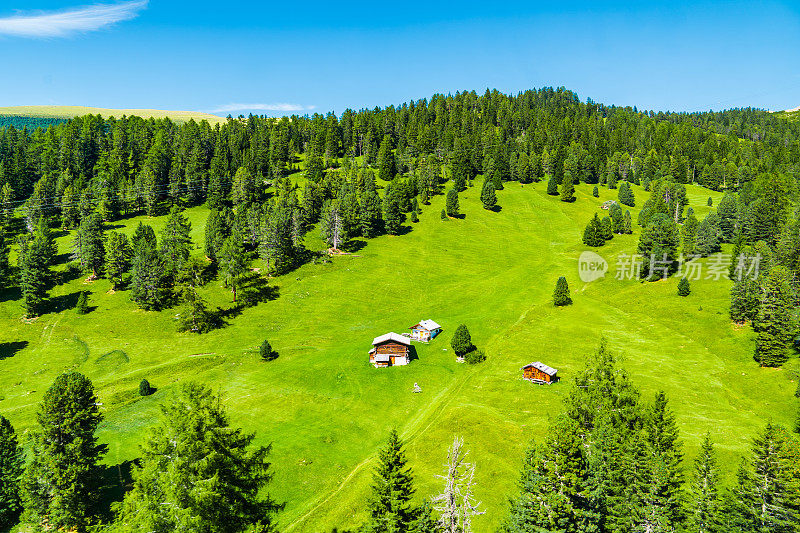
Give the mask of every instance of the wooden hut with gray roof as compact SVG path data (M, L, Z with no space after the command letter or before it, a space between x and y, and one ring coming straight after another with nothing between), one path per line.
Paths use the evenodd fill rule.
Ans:
M529 364L522 367L523 374L523 378L532 382L542 384L551 384L557 380L557 370L542 363L537 361Z
M406 365L409 363L411 342L408 337L392 332L379 336L373 340L373 348L369 351L370 363L377 368L382 367Z

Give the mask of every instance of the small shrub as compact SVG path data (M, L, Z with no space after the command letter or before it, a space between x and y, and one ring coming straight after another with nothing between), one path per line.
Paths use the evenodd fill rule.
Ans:
M465 358L465 362L470 365L482 363L486 358L485 351L476 349L466 354Z
M442 220L446 220L448 219L447 214L445 210L446 209L442 209L441 214L441 218Z
M88 301L88 291L82 291L79 295L76 305L75 309L78 315L82 315L87 314L89 310Z
M691 290L690 289L690 285L688 279L685 277L683 277L678 284L677 291L677 295L684 297L689 295Z
M142 379L142 380L139 385L139 393L141 397L149 396L153 391L147 379Z
M599 191L597 186L594 186L592 193L593 197L598 198L599 196Z
M269 361L273 360L277 357L277 353L273 350L269 341L265 339L262 343L259 348L259 353L263 361Z
M710 208L713 204L713 200L710 196L707 201L707 204Z
M555 306L562 306L571 304L572 302L567 281L565 277L561 276L557 281L553 296L553 301Z

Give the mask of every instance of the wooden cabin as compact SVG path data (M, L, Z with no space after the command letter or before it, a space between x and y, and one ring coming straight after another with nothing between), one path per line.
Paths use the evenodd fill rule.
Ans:
M393 332L377 337L373 341L373 347L369 352L370 361L376 368L383 367L407 365L409 361L411 340L407 337Z
M441 331L441 326L437 323L430 319L423 320L415 325L410 327L411 331L411 339L416 341L427 342L437 336Z
M557 380L557 370L540 362L534 362L522 367L523 374L523 378L541 384L551 384Z

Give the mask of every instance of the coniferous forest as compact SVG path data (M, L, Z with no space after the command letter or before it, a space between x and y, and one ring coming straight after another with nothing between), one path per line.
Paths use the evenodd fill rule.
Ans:
M504 209L504 193L535 187L566 210L587 198L614 198L560 239L598 252L625 238L644 260L631 291L641 291L676 275L675 306L690 301L702 311L702 287L683 272L684 260L713 261L729 280L728 327L753 334L752 367L774 370L769 380L786 380L800 343L796 311L800 300L800 122L752 108L703 113L659 113L582 101L567 89L545 88L516 94L461 92L380 108L291 117L241 116L220 124L88 115L63 122L11 121L0 128L0 282L5 293L14 294L26 323L67 308L50 293L63 279L108 280L111 294L131 299L139 312L173 314L176 332L200 336L235 325L240 313L281 296L273 281L311 264L327 264L343 255L356 255L375 238L404 239L436 202L435 221L455 225L470 217L473 203L488 215L518 216ZM544 428L516 460L519 481L505 496L498 532L800 533L800 398L777 398L796 407L797 423L790 427L765 418L735 468L718 460L727 438L707 433L691 458L685 452L683 430L666 392L643 393L616 347L610 349L601 326L590 325L600 345L551 388L559 393L558 411L541 414ZM137 456L111 477L125 478L124 490L109 494L108 444L97 437L105 418L92 379L71 367L36 397L35 425L16 432L0 405L0 529L18 526L20 531L263 532L280 530L287 503L273 497L281 464L271 460L272 448L240 425L213 384L181 383L171 396L160 399L158 417L142 424ZM492 467L458 437L441 457L442 473L420 485L402 432L390 431L373 455L372 476L355 531L409 533L486 531L475 473ZM549 302L545 319L582 308L577 278L567 273L541 282ZM455 354L476 374L495 355L483 346L484 339L454 325L446 333ZM266 339L255 351L260 364L275 365L286 357ZM68 311L92 319L93 294L82 289ZM206 208L202 242L193 241L189 209ZM215 307L203 296L211 283L223 285L230 307ZM157 393L148 380L139 378L132 402ZM70 237L69 258L60 255L56 238ZM145 216L129 234L119 222ZM704 205L689 201L701 189Z

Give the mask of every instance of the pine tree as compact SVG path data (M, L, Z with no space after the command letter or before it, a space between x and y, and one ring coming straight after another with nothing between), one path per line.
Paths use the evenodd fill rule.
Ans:
M451 346L457 356L462 357L469 352L474 349L471 338L471 336L467 328L464 324L460 324L456 329L451 340Z
M372 238L380 234L383 224L381 202L379 195L373 190L366 190L362 196L361 207L361 211L359 215L359 220L362 236L366 238Z
M228 218L228 211L221 209L211 209L207 218L204 235L205 239L204 251L206 256L213 262L215 262L225 240L230 234L231 229Z
M603 235L601 222L596 212L593 217L587 225L583 235L583 243L588 246L597 247L604 245L606 240Z
M414 513L410 503L415 491L413 484L413 476L410 468L408 468L403 443L394 429L390 434L386 446L379 452L378 465L373 474L373 481L367 505L369 517L364 529L371 533L403 533L410 532L414 521Z
M613 223L610 217L606 216L601 219L600 232L604 240L610 240L613 238L614 230Z
M140 462L133 470L133 486L120 506L117 524L120 530L136 532L156 532L179 531L190 533L209 532L273 531L274 514L281 508L263 492L273 477L268 459L270 446L253 446L255 435L230 426L228 416L221 404L221 398L205 386L190 383L182 385L175 398L161 406L160 420L145 436Z
M133 253L130 244L126 235L122 233L112 231L108 235L105 245L105 266L106 274L112 285L112 288L116 290L122 286L123 280L123 275L129 271L131 266L131 261Z
M421 506L415 510L415 514L416 516L411 526L410 533L444 533L440 527L438 521L433 516L432 512L433 508L428 500L425 500Z
M619 203L631 207L635 207L635 199L634 194L628 182L623 182L619 189L618 194Z
M684 499L682 494L683 476L681 464L683 456L682 449L682 444L679 439L677 426L674 415L668 406L668 402L664 392L660 391L656 395L653 405L647 412L646 425L647 441L655 463L653 480L649 483L650 489L651 505L658 507L658 514L664 516L669 528L676 528L683 522L683 514L682 503Z
M135 230L133 235L131 238L131 244L133 253L136 254L140 248L145 247L156 249L157 245L157 239L152 226L143 224L140 222Z
M88 378L77 372L67 372L57 377L51 387L47 390L37 413L38 429L32 433L31 463L27 467L22 481L24 508L23 520L39 527L46 525L48 529L82 531L92 521L100 492L101 472L100 461L105 452L105 446L97 444L96 431L102 419L92 383Z
M139 385L139 395L143 397L149 396L152 392L152 387L147 379L142 379Z
M400 204L395 194L387 193L383 200L383 221L386 232L391 235L398 235L402 228L402 224L404 220L404 216L400 208Z
M206 301L198 294L196 288L191 285L187 285L183 290L182 300L184 305L179 313L176 327L178 332L191 332L201 334L210 331L215 327L217 320L213 313L209 311Z
M690 288L690 283L686 277L682 277L678 284L677 291L678 295L684 297L689 295L691 291Z
M168 296L167 287L167 282L162 259L149 238L145 237L134 241L134 252L131 280L131 298L141 308L147 310L158 310L165 304Z
M630 211L626 209L623 219L622 230L621 234L632 234L632 223Z
M661 212L651 217L647 225L641 233L637 252L645 258L645 266L642 270L642 276L657 278L671 274L676 269L677 253L679 238L677 226L672 219ZM655 269L659 266L663 268L663 272Z
M77 314L81 315L85 315L89 312L88 299L88 291L81 291L78 297L75 309Z
M104 239L102 227L102 221L100 217L97 213L93 213L89 217L82 219L77 231L73 243L73 251L72 258L79 261L84 271L91 272L91 277L96 278L102 269L105 258Z
M720 502L718 485L719 481L719 474L714 447L709 434L706 434L695 462L693 477L690 489L690 502L688 516L689 531L693 533L714 533L722 531Z
M237 290L241 284L245 275L248 271L246 257L243 245L234 235L227 238L220 253L219 262L219 271L224 281L226 287L230 288L233 294L233 302L236 303L236 298Z
M738 211L736 197L730 193L725 193L717 208L717 213L719 217L719 224L722 242L732 243L738 228Z
M792 311L793 292L790 283L791 275L785 267L779 265L772 268L764 281L762 288L762 296L758 314L756 328L757 332L756 339L755 359L763 367L779 367L787 360L789 347L794 336L795 326Z
M449 217L457 217L459 214L459 203L458 192L454 187L448 190L446 197L446 212Z
M20 494L20 482L24 467L23 449L19 446L16 434L11 424L7 419L0 415L0 529L9 528L15 524L22 509Z
M379 148L377 156L378 178L384 181L390 181L394 179L396 173L395 158L394 154L392 151L392 143L390 135L384 135Z
M232 205L237 206L241 204L245 204L255 200L256 192L256 181L248 169L244 167L240 167L236 171L233 178L231 192Z
M709 197L707 201L707 206L709 207L713 206L713 201L711 197Z
M698 222L693 212L688 214L686 219L683 224L682 231L683 242L682 253L687 256L694 255L696 246L696 239L698 226Z
M562 275L557 281L553 295L553 301L555 306L562 306L571 304L572 302L568 285L566 278Z
M562 180L559 190L560 200L564 202L573 202L575 199L575 195L574 180L572 175L570 171L565 171Z
M174 206L171 210L161 233L160 246L159 250L164 264L165 273L170 276L174 276L181 269L188 258L191 252L193 245L190 235L191 229L191 224L180 207Z
M490 210L494 209L497 203L497 197L494 186L491 181L487 180L483 185L480 198L483 205L484 209Z
M753 440L751 459L748 463L743 460L737 473L737 482L733 492L732 526L738 526L738 531L745 531L779 533L793 533L798 520L798 506L800 502L800 494L796 485L791 482L785 446L787 442L781 437L782 429L769 422L765 428L763 433Z
M23 299L23 305L29 318L37 316L47 295L47 287L50 277L50 266L55 250L53 239L45 220L41 218L33 234L26 234L19 238L18 266L20 271L19 278L19 283Z
M712 211L697 227L695 247L695 252L704 257L706 257L721 250L720 243L720 236L719 217Z
M270 361L275 359L276 355L269 341L265 339L262 343L259 348L259 353L262 360L266 361Z
M463 450L463 440L456 436L448 454L448 459L445 465L445 474L435 476L444 481L444 489L440 494L433 497L432 501L436 504L435 509L440 512L439 525L444 533L472 533L471 520L473 516L485 513L479 510L480 503L474 503L472 493L474 484L475 464L465 462L468 452Z
M594 186L593 189L592 193L593 197L598 198L599 196L599 191L597 186Z
M735 322L742 323L746 321L754 322L757 318L760 306L761 293L758 282L749 277L745 277L736 281L730 291L730 307L729 311L731 320Z
M558 184L554 177L552 176L551 176L548 181L547 186L547 194L555 196L555 195L559 195L559 191Z

